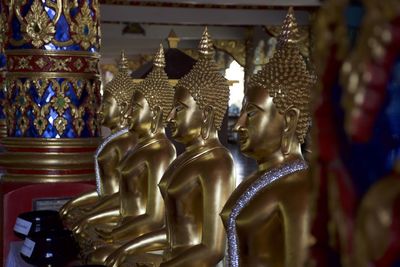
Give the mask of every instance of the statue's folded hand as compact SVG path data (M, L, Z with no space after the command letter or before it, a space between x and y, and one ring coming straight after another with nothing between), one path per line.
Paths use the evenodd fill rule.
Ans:
M97 228L96 226L95 230L98 236L102 239L107 242L111 242L112 240L112 229L100 228L101 227Z

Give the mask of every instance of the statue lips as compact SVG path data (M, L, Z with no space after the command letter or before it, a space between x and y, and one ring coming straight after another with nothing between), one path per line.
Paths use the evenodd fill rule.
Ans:
M238 132L239 138L239 142L241 147L245 145L247 143L249 136L247 130L243 128L241 128L236 132Z
M173 136L175 136L177 132L177 126L175 120L172 120L168 122L168 125L170 129Z

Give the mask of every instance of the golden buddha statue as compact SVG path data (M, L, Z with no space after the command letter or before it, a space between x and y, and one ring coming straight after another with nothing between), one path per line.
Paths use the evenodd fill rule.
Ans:
M400 159L395 166L392 174L379 180L370 188L361 201L358 211L355 226L354 251L352 255L351 265L360 267L377 266L393 266L392 264L400 259L399 233L400 227L399 221L400 217Z
M127 128L127 122L125 114L133 93L134 84L128 73L128 63L124 53L122 52L119 67L119 71L114 79L105 86L102 105L100 111L101 124L111 130L111 135L104 139L95 152L95 162L96 190L84 194L67 202L60 211L61 217L70 225L76 221L89 211L93 209L95 204L101 199L106 198L119 190L119 175L118 168L124 156L133 149L136 144L136 136L133 132L129 132Z
M206 28L200 43L200 58L189 73L181 79L175 87L174 107L168 116L173 138L185 145L186 149L171 165L165 173L159 185L163 196L166 209L166 227L161 230L144 235L124 245L109 256L106 262L106 266L122 266L126 264L130 266L215 266L223 259L225 251L225 235L222 222L219 217L222 208L235 186L235 179L233 158L228 150L220 143L217 132L220 128L227 108L229 97L229 87L225 78L221 75L213 58L214 53L211 40ZM163 256L151 254L154 250L163 250Z
M164 70L165 64L163 49L161 45L154 61L153 69L140 85L136 87L133 96L131 106L130 130L136 133L138 137L138 142L134 150L127 155L120 166L121 174L119 192L116 197L119 202L119 206L93 215L83 219L73 231L79 239L92 238L90 232L91 226L97 225L96 231L99 238L110 243L99 250L96 246L96 251L89 256L89 263L104 262L103 258L107 256L110 251L121 245L121 243L126 242L146 233L161 229L164 225L164 206L161 194L158 188L158 184L165 171L176 156L175 148L165 134L165 121L173 103L173 89L169 83L168 78ZM112 222L117 222L117 227L99 227L99 225L107 225Z
M258 170L246 178L238 187L227 202L221 214L228 236L228 266L277 267L301 267L305 264L309 239L309 212L312 181L307 172L307 164L303 157L300 146L304 141L311 125L310 102L310 90L316 81L306 68L306 64L297 45L298 31L292 8L290 8L283 25L275 52L270 60L249 82L242 111L235 128L240 137L240 150L246 155L257 160Z

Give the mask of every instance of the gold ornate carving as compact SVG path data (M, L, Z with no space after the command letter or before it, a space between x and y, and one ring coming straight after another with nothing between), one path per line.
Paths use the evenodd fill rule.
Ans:
M55 119L54 124L59 134L62 135L64 132L66 128L68 122L67 121L65 118L59 116Z
M21 46L27 43L31 43L35 48L39 48L48 43L53 43L58 46L70 46L75 42L80 45L83 49L87 50L92 46L98 49L100 40L99 36L100 32L99 23L99 10L97 1L84 1L81 7L77 1L57 0L55 2L46 0L44 3L39 0L34 0L27 14L24 16L22 10L28 5L27 1L19 1L13 0L6 4L21 24L23 38L17 40L11 37L9 41L13 46ZM59 20L63 13L66 20L70 27L70 33L71 39L64 41L57 40L55 35L56 31L55 26ZM71 18L71 10L78 8L78 13ZM54 16L48 15L48 9L53 11Z
M38 131L40 135L42 135L48 124L47 119L45 117L39 116L41 117L37 117L34 121L34 125L37 130Z
M311 90L315 83L316 79L314 75L310 73L302 56L298 46L299 34L297 28L297 23L293 13L293 9L290 9L282 27L282 32L278 39L278 43L277 48L273 56L268 63L264 65L262 69L250 80L249 87L257 87L266 88L270 96L272 96L275 104L280 113L284 113L290 106L299 109L300 113L299 121L297 125L296 133L300 143L304 143L306 135L311 124L311 114L309 105L311 96Z
M30 60L33 58L30 56L26 56L28 57L23 57L19 58L18 64L16 68L17 69L30 69L31 71L32 67L30 64Z
M40 68L43 68L47 65L46 60L45 62L43 58L38 59L36 62L35 60L35 64Z
M35 79L33 80L32 81L32 82L37 90L38 96L41 98L42 97L44 92L47 87L47 82L41 79Z
M80 117L76 117L73 122L73 127L74 125L76 132L77 130L77 134L80 135L85 125L84 120Z
M63 118L65 111L69 108L73 116L72 124L78 136L82 131L85 124L83 120L84 112L89 112L93 117L96 112L97 102L94 89L97 85L98 81L90 81L82 79L68 78L59 84L57 80L52 78L32 79L27 78L24 83L20 80L15 80L9 81L9 88L13 89L8 90L9 98L14 90L18 94L15 98L14 105L7 105L6 110L10 135L14 130L14 117L17 111L23 114L31 107L36 118L31 122L40 135L42 135L49 122L46 118L49 114L49 107L52 106L59 116L54 120L54 124L59 134L63 134L67 124L67 120ZM35 89L38 96L42 97L45 91L50 85L55 91L55 95L52 96L48 104L39 106L28 92L31 88ZM84 87L88 93L88 97L85 103L79 107L74 105L66 94L69 89L71 84L77 89L76 94L79 98ZM23 120L21 116L17 123L23 134L24 134L30 123L28 118L24 117ZM93 118L93 122L90 125L90 130L94 136L98 126L96 122Z
M43 9L41 2L39 0L35 0L31 6L31 8L25 18L26 22L23 24L22 29L26 34L24 36L27 41L32 41L32 44L37 48L41 47L44 43L45 44L49 43L52 39L55 32L55 26L50 20L47 14Z
M6 39L6 34L8 30L8 25L5 13L3 10L0 14L0 25L2 25L2 27L0 27L0 51L3 51L4 44Z
M75 61L74 66L75 66L77 70L81 70L81 69L83 66L83 64L81 60L79 59Z
M96 72L97 74L98 70L98 61L96 60L88 60L87 63L88 63L88 67L85 70L85 72Z
M215 116L215 125L217 129L220 129L229 101L229 85L226 79L222 75L219 70L216 63L213 58L214 52L211 39L206 28L204 32L199 46L200 58L189 73L182 78L175 87L182 87L188 89L198 105L199 105L200 109L204 109L210 106L214 108Z
M71 71L71 69L66 65L73 59L69 58L64 59L58 58L50 58L50 60L53 64L50 69L50 71Z
M7 51L8 71L9 75L18 75L19 72L25 73L24 75L28 75L33 76L40 72L42 76L54 75L59 72L61 76L84 75L90 75L94 76L98 75L98 57L93 57L79 56L71 55L67 57L62 53L59 55L50 55L52 56L36 54L38 55L16 55ZM84 65L87 68L83 69ZM18 64L14 64L15 61Z
M22 133L23 134L24 134L29 126L29 120L26 116L22 116L18 121L18 125Z
M70 99L61 94L53 98L52 98L51 102L53 107L54 107L60 116L63 114L68 107L70 103Z
M93 117L89 119L88 124L90 131L93 137L95 135L96 131L97 128L98 130L100 126L98 120L95 120Z
M72 23L71 30L76 33L72 37L75 42L80 44L84 49L88 49L92 45L96 45L97 41L97 26L94 22L91 16L91 12L88 5L88 1L84 1L84 4L79 14L75 17L76 23Z

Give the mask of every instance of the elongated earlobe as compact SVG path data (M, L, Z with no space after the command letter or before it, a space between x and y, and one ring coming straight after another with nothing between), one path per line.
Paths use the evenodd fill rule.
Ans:
M119 123L122 128L126 126L127 126L128 122L128 114L127 110L128 108L128 104L126 103L121 103L120 108L120 116Z
M207 106L204 110L203 115L203 121L201 129L201 135L204 140L207 140L209 137L210 133L213 128L214 122L214 110L211 106Z
M151 124L151 131L153 134L157 133L158 130L162 124L162 114L163 112L161 108L157 106L153 111L153 116Z
M282 137L281 144L281 150L284 155L286 155L290 154L292 145L293 144L296 133L297 126L298 120L300 113L299 109L293 107L289 107L285 112L284 114L285 122L285 126Z

